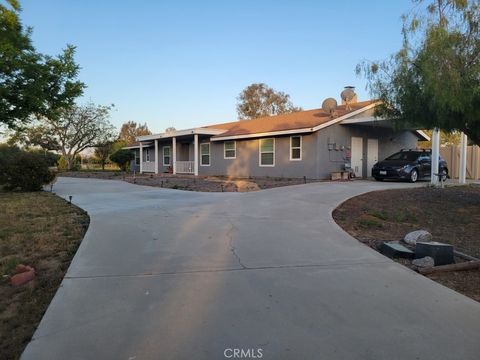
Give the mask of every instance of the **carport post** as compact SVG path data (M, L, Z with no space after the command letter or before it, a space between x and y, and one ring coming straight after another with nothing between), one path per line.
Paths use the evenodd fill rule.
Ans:
M198 155L198 134L194 134L194 175L197 176L198 176Z
M439 179L437 173L438 175L439 169L439 154L440 136L440 132L438 128L434 128L432 136L432 152L431 173L431 184L434 185L438 185Z
M461 184L465 184L466 182L466 170L467 150L467 135L462 132L461 134L460 153L459 175L459 183Z
M139 173L142 174L143 170L143 147L141 141L139 144L140 147L139 148L140 165Z
M172 173L175 174L176 174L176 137L172 137L172 153L173 169Z
M155 145L155 154L154 158L155 164L155 174L158 174L159 161L158 150L158 139L155 139L154 143Z

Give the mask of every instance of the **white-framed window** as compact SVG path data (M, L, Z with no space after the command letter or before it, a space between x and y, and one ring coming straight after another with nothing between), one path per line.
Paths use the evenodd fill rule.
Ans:
M135 157L135 165L140 165L140 160L139 149L138 151L134 151Z
M302 136L291 136L290 139L290 160L293 161L297 161L302 160Z
M170 166L171 164L171 150L170 146L164 146L163 149L163 166Z
M210 166L210 143L201 143L200 146L200 165L203 166Z
M259 139L259 166L266 167L271 167L275 166L275 138L266 138L264 139Z
M225 141L224 144L224 159L235 159L236 157L236 141Z
M143 150L145 151L145 162L150 162L150 150L148 149Z

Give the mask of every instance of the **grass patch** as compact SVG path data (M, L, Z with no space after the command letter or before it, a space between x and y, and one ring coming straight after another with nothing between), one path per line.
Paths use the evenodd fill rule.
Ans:
M17 359L29 341L62 280L67 269L83 237L89 222L89 216L82 210L60 198L45 192L23 193L5 193L0 191L0 293L0 359ZM10 287L9 277L19 263L34 266L37 276L33 281L17 288Z
M387 212L386 212L382 210L370 210L372 211L368 211L368 213L369 215L379 219L382 220L388 220L389 216L388 216Z
M365 215L361 217L360 217L358 221L358 225L361 227L366 228L382 228L383 226L381 222L377 218L372 216Z

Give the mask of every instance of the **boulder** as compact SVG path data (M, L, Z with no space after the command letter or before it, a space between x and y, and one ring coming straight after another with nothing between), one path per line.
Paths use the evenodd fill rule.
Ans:
M418 230L409 233L405 235L404 239L404 242L410 245L416 245L417 242L428 242L432 240L432 234L425 230Z
M433 258L429 256L425 256L427 257L412 260L412 264L420 268L430 268L436 265Z

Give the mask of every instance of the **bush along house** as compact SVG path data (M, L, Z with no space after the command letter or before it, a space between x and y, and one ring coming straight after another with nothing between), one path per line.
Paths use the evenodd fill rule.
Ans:
M417 147L417 141L429 140L428 136L421 131L416 129L396 130L390 121L374 117L374 108L378 103L374 101L355 102L356 94L337 107L335 99L325 100L322 108L248 120L243 120L138 137L136 144L126 147L136 154L130 168L138 173L157 173L190 174L195 176L272 177L322 179L330 177L331 173L351 168L356 177L369 177L374 163L402 149Z

